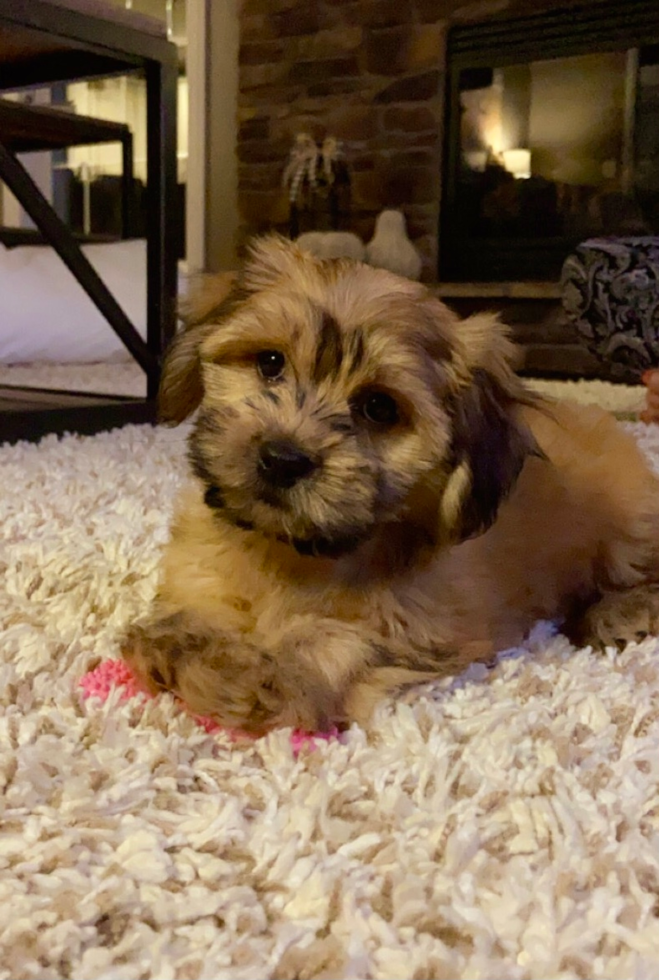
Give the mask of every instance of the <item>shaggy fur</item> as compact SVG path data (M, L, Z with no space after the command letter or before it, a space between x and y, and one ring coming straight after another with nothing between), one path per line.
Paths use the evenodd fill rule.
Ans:
M181 499L164 559L160 591L151 617L128 632L122 653L151 689L172 689L196 712L255 733L284 723L314 730L355 719L364 722L383 694L492 655L520 640L538 618L556 618L580 643L621 644L659 628L659 485L632 440L602 410L550 403L530 394L514 372L514 349L495 317L479 315L461 322L421 285L348 260L320 261L276 237L258 242L239 280L221 279L208 287L164 365L162 416L175 424L200 407L189 449L195 483Z

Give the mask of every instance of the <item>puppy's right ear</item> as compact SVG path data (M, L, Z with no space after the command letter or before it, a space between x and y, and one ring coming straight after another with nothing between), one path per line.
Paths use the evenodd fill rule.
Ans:
M284 277L295 275L302 276L311 266L315 267L315 260L289 240L279 235L274 234L253 240L250 244L246 261L240 274L226 273L199 277L192 287L188 300L184 304L180 315L186 327L171 343L164 360L158 401L159 417L164 424L176 425L184 421L199 405L203 396L202 374L199 353L203 341L240 303L253 294L270 287Z
M174 426L184 421L200 404L203 394L203 387L199 352L202 342L233 309L241 297L236 286L236 277L234 273L222 273L215 276L204 277L193 287L190 298L181 311L185 327L172 341L165 355L158 397L158 411L160 422Z

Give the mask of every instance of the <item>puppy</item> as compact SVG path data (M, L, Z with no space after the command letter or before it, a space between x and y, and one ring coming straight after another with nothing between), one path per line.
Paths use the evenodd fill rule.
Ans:
M202 299L187 331L175 340L164 367L160 404L164 420L175 425L200 408L188 446L194 481L180 500L163 561L161 586L149 618L130 629L122 644L123 655L151 690L171 689L195 711L256 734L281 724L316 730L356 720L365 723L378 699L406 685L454 671L519 641L539 617L558 619L576 642L603 645L634 640L659 627L659 485L633 441L599 409L544 402L526 389L513 370L515 350L495 317L481 314L461 322L422 285L350 260L319 260L274 236L256 243L242 275L234 282L219 280Z

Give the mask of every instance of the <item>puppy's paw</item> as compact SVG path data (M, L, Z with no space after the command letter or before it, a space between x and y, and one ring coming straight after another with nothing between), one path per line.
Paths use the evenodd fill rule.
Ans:
M177 692L178 672L184 657L192 655L198 645L198 636L184 628L181 616L171 616L166 618L136 623L125 633L120 642L120 652L123 659L127 662L136 678L147 691L153 695L163 691Z
M590 645L601 648L613 646L623 649L629 642L637 642L649 635L659 634L659 584L646 584L622 591L605 593L599 601L587 609L581 621L577 623L570 637L581 645Z
M332 703L315 673L300 663L285 663L275 656L252 645L240 634L209 629L207 625L183 613L133 626L122 640L121 654L143 685L153 694L168 690L179 697L193 713L213 719L221 725L259 735L275 727L291 726L310 731L327 730L332 724Z

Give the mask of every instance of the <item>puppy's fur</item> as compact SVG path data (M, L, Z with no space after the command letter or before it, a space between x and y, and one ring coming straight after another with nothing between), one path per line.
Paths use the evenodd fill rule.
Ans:
M255 733L283 723L317 730L353 719L365 721L379 697L404 685L456 670L520 640L538 617L556 618L579 643L624 643L659 627L659 486L634 443L604 411L542 401L527 391L513 371L514 349L496 318L483 314L461 322L421 285L348 260L320 261L277 237L258 241L241 277L212 282L166 359L161 396L162 416L175 425L201 406L189 444L195 482L180 501L164 557L161 586L151 617L129 630L122 653L151 689L172 689L195 711ZM274 481L265 450L273 446L285 459Z

